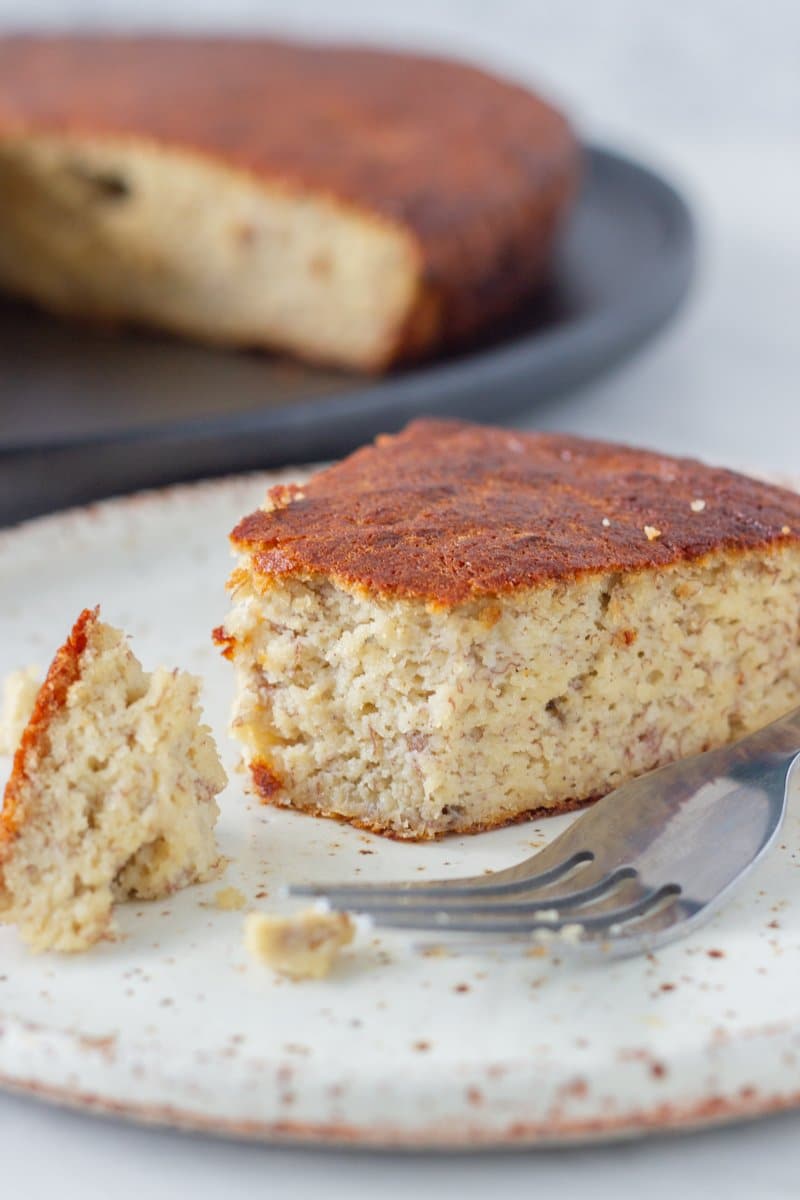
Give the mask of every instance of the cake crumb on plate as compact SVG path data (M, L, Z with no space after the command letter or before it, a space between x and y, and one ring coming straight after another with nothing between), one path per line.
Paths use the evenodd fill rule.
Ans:
M321 911L313 908L291 916L282 916L251 912L245 919L245 944L249 954L256 961L270 966L275 970L294 979L322 978L330 973L339 951L354 940L355 924L346 913Z

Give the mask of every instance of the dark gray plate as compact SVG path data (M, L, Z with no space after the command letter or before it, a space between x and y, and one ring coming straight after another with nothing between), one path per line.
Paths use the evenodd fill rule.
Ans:
M556 258L550 283L514 320L457 355L376 380L317 370L264 355L221 352L150 334L101 332L59 321L9 301L0 303L0 523L110 494L193 477L333 457L420 414L456 415L501 422L545 397L570 388L624 358L669 318L686 294L693 265L693 226L685 203L671 186L645 167L605 150L589 147L582 193Z

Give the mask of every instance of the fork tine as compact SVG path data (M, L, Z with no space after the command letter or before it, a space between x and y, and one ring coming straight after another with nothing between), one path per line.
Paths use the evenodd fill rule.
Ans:
M467 895L456 894L451 903L452 891L446 895L447 911L453 914L476 912L487 914L528 914L539 910L571 911L611 897L623 882L635 879L638 875L633 867L624 866L606 874L589 886L568 892L542 894L539 886L528 884L524 890L517 888L504 894L510 899L485 900L487 889L474 889ZM416 892L410 894L399 891L393 894L381 893L347 897L349 904L334 903L334 907L352 907L365 914L413 913L418 914L439 912L443 910L442 902L437 904L437 896ZM640 885L633 895L638 896L643 890ZM527 897L515 902L516 895Z
M349 884L337 885L315 884L291 884L287 893L292 897L306 897L325 898L341 907L353 906L366 897L418 896L433 899L437 898L448 899L458 897L472 898L479 891L482 896L511 894L529 891L555 883L578 868L593 862L594 856L591 851L579 851L550 868L535 873L532 868L539 855L534 855L520 863L500 871L482 875L448 880L400 882L383 884Z
M578 925L588 935L615 934L616 927L644 916L663 904L671 897L673 904L681 892L677 885L665 885L660 887L648 889L634 902L593 914L547 920L536 915L542 908L532 905L526 913L502 917L490 913L488 920L482 908L464 908L426 912L394 910L390 912L374 914L373 919L377 927L408 929L423 931L501 934L519 934L549 931L556 933L571 925Z
M682 935L690 925L694 926L710 914L709 908L678 895L671 903L655 905L640 917L626 922L620 930L616 929L582 940L575 948L605 959L626 957L656 949Z

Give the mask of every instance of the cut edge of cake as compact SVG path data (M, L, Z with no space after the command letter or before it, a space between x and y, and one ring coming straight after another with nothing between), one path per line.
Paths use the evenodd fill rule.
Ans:
M440 321L434 296L424 286L421 249L404 225L334 197L275 179L263 179L185 147L160 145L144 137L30 133L0 137L0 214L6 235L0 248L0 286L55 313L109 325L149 326L217 345L280 351L326 365L376 372L401 359L417 357L436 336Z
M54 34L0 36L0 248L0 285L51 310L101 322L152 326L214 343L287 352L323 364L374 373L458 345L514 312L544 281L556 239L578 192L581 146L566 117L535 93L464 63L371 48L255 39ZM280 120L263 119L270 107L279 109ZM162 104L165 85L175 102Z

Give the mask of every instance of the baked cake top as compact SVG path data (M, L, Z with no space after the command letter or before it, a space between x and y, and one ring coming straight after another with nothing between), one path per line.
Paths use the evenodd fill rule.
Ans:
M11 35L0 39L0 133L55 132L148 139L209 154L248 171L312 187L409 224L423 241L433 244L456 223L524 219L536 210L536 198L550 190L562 191L576 173L577 145L564 117L534 94L465 64L366 48L297 44L253 38L234 38Z
M381 596L418 599L446 607L576 577L585 573L663 567L719 550L742 551L799 541L800 495L723 469L642 450L560 434L532 434L454 421L418 420L396 436L384 436L301 485L279 486L269 491L269 506L244 518L231 535L235 548L250 554L253 573L262 581L288 576L328 576L341 585Z

